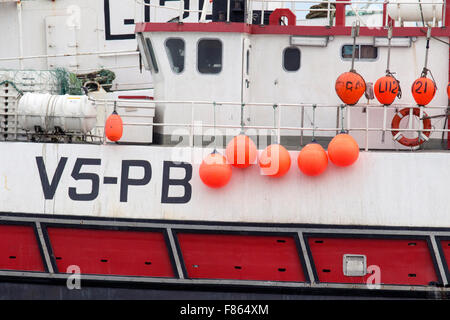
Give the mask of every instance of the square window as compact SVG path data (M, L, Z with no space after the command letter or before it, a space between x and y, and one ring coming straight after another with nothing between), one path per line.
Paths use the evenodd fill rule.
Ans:
M217 40L209 39L201 39L198 44L197 65L199 73L208 74L216 74L221 72L222 66L222 45L221 41Z

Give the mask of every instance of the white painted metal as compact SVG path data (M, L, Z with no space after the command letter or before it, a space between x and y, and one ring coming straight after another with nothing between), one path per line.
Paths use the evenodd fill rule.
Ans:
M438 21L442 20L443 12L443 1L437 0L429 0L423 1L419 0L415 1L409 0L390 0L387 5L387 12L389 16L395 20L408 21L413 21L422 22L422 15L425 22L433 21L434 20Z
M179 105L156 103L156 122L175 123L189 123L191 119L190 105L181 102L185 100L192 101L232 101L237 103L242 101L237 86L248 78L250 85L245 91L245 125L250 126L273 126L273 104L297 104L304 103L321 105L326 104L338 105L341 103L334 89L335 80L340 74L349 70L351 62L341 58L342 47L351 43L348 37L336 36L328 42L326 47L299 46L301 53L301 65L299 71L289 72L283 68L283 50L290 46L292 40L289 35L263 35L232 33L222 33L216 34L196 32L183 33L151 32L143 35L151 38L160 71L154 75L155 93L155 100L180 101ZM399 80L403 90L403 98L395 102L384 117L382 110L374 110L367 120L364 108L379 105L376 100L369 101L363 96L360 100L360 106L351 107L351 118L345 119L353 127L365 128L369 119L368 128L381 127L384 121L391 121L396 107L415 105L409 86L420 74L425 53L426 39L419 38L412 42L410 47L396 47L391 49L391 68ZM223 44L223 68L220 74L209 75L201 74L197 71L197 56L196 47L199 40L205 38L220 38ZM378 78L384 76L387 56L387 47L378 47L377 59L356 61L355 66L366 82L375 83ZM165 40L172 37L183 38L186 44L185 69L182 74L175 74L171 70L164 45ZM440 42L433 41L430 51L430 67L438 84L446 84L448 75L448 61L439 57L448 55L448 46ZM390 139L382 139L382 133L352 132L359 144L364 146L367 140L372 149L407 149ZM218 122L222 125L240 125L240 109L225 105L219 107ZM298 127L302 117L302 110L298 108L283 108L281 122L282 127ZM315 127L335 128L336 118L329 110L317 107ZM251 45L251 53L249 75L243 78L241 68L246 57L239 53L243 39L247 39ZM213 114L210 106L196 106L196 122L211 123ZM448 100L445 90L439 90L430 105L446 105ZM177 135L176 142L181 134L179 128L156 129L158 133ZM374 45L374 37L359 37L357 44ZM304 109L307 124L312 122L312 107ZM298 136L299 132L288 130L281 130L281 136ZM264 103L273 102L266 107L248 107L252 103ZM443 114L438 110L426 109L429 116ZM333 132L318 132L318 136L334 136ZM434 134L430 138L439 138L440 134ZM437 122L435 129L444 125ZM264 134L257 130L253 135ZM411 67L402 68L405 64Z
M0 211L54 214L59 215L81 215L98 217L244 222L291 223L417 227L450 227L447 199L450 177L447 152L361 152L359 159L353 166L345 168L334 167L331 163L323 175L313 178L303 175L294 164L299 152L291 152L293 164L287 175L281 179L271 179L260 174L258 167L254 166L245 170L233 170L233 176L227 187L217 190L207 188L201 181L198 175L199 164L203 158L212 149L148 147L107 145L81 145L17 143L5 142L0 145L0 174L4 191L0 193ZM188 203L161 204L161 196L163 173L163 161L185 161L193 164L193 175L191 180L192 196ZM77 158L101 158L101 166L87 166L82 171L98 174L101 182L103 176L120 178L117 185L99 185L99 196L93 201L73 201L68 196L68 188L73 187L80 193L89 193L92 187L91 181L74 180L70 174ZM120 202L121 160L148 160L152 167L152 179L146 186L129 186L127 202ZM53 200L45 200L36 164L35 156L42 156L45 161L47 175L52 179L60 157L68 157L67 162ZM141 179L143 175L142 168L130 168L130 179ZM184 188L173 185L170 189L170 196L183 196ZM171 179L182 179L185 175L184 170L171 171Z
M95 108L93 102L89 100L87 96L77 96L63 95L59 96L47 94L31 93L26 93L19 101L17 110L18 116L18 123L20 128L29 131L34 131L36 127L40 127L44 132L51 132L59 128L65 132L77 132L86 133L92 130L95 126L97 113Z

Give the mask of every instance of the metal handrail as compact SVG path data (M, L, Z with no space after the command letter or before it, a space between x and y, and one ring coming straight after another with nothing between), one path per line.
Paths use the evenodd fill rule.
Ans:
M399 103L389 106L385 106L377 104L358 104L354 106L348 106L332 104L292 103L276 103L279 113L285 108L300 108L303 115L306 108L328 108L340 110L344 107L346 108L346 118L345 131L362 132L366 132L364 150L370 150L368 139L369 132L390 132L394 131L423 133L424 132L437 133L450 132L450 129L439 129L432 127L432 129L416 128L392 128L387 126L388 119L387 118L386 110L393 110L406 107L414 108L419 107L410 103ZM241 125L240 123L232 124L222 124L202 123L196 122L194 108L201 105L219 106L220 105L233 106L241 108L243 104L240 102L227 101L229 102L195 101L144 100L133 100L133 108L142 109L152 109L159 105L164 105L169 108L172 105L190 105L192 109L190 122L180 123L168 123L130 122L124 121L124 126L144 126L167 127L182 127L190 129L189 137L191 146L193 146L193 128L197 127L227 129L244 129L242 130L260 129L275 130L277 133L278 141L280 141L281 131L300 131L302 138L304 132L312 132L313 130L321 132L338 132L342 130L342 127L338 127L339 121L335 127L315 127L315 123L310 126L305 126L303 116L301 126L296 127L290 126L282 126L280 120L275 128L273 125ZM365 108L366 112L366 117L365 126L351 127L351 110L355 110ZM369 110L375 110L377 109L384 110L383 118L381 127L373 127L369 126ZM108 105L119 102L130 102L130 100L124 99L94 99L95 103L102 105ZM273 108L274 103L250 102L244 104L244 107L267 107ZM439 116L442 117L447 116L448 106L428 106L419 108L423 109L443 110L445 114ZM121 106L117 105L117 110L120 116L120 109L131 107L125 105ZM145 105L136 106L136 103L142 103ZM437 118L438 116L430 116L431 119ZM134 116L136 119L140 116Z

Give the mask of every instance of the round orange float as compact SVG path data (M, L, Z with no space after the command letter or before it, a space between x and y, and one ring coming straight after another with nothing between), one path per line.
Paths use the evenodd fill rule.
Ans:
M374 88L374 92L375 96L380 103L384 105L389 105L393 103L398 94L399 90L399 83L393 76L388 75L378 79L375 84Z
M230 181L232 174L232 169L230 164L228 164L226 158L222 155L218 153L214 152L204 158L200 166L199 170L199 174L201 179L206 186L213 188L217 188L224 187Z
M338 166L342 166L343 167L351 165L358 159L359 153L359 147L357 143L353 137L345 133L341 133L334 137L331 141L328 146L328 155L332 163Z
M298 166L301 171L305 174L309 176L315 176L319 175L325 171L327 167L328 163L328 157L326 152L319 143L311 143L303 147L298 156L297 161Z
M434 98L436 91L436 86L433 80L430 79L425 77L421 77L417 79L416 79L413 84L411 88L412 94L414 99L418 105L424 106L428 104Z
M361 75L355 72L349 71L351 72L346 72L340 75L337 79L335 84L335 88L336 92L339 97L344 103L348 105L352 105L356 104L364 93L366 89L366 85L364 80Z
M260 155L259 163L261 170L261 174L272 177L281 177L285 175L289 171L291 164L291 160L289 152L282 146L278 144L272 144L267 147Z
M115 141L113 142L119 141L122 136L123 132L123 122L121 118L117 113L115 110L107 119L105 123L105 134L107 138L111 141Z
M228 162L229 163L239 168L245 168L250 166L256 162L257 156L257 150L256 146L252 140L246 135L241 134L234 137L228 144L225 151Z

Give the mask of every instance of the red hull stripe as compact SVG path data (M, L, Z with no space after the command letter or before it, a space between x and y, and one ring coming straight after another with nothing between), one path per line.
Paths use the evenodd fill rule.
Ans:
M125 231L82 229L70 229L49 227L47 231L59 273L65 273L71 265L79 266L81 274L125 275L129 276L174 277L173 271L163 232Z
M45 270L40 251L33 227L29 226L0 225L0 270L38 271L44 272Z
M323 26L298 26L266 25L262 26L258 25L250 25L242 23L209 22L211 23L136 23L135 32L228 32L254 34L281 34L290 35L313 36L351 36L351 27L345 26L335 26L330 28ZM415 36L417 37L426 36L426 29L417 27L393 28L393 37L400 37ZM387 37L387 30L381 27L376 28L360 27L360 36L370 36ZM432 36L450 37L450 29L444 28L432 28Z
M305 276L302 268L296 243L293 237L283 236L266 236L240 235L179 233L178 238L188 278L219 279L258 280L271 281L286 281L305 282Z
M375 276L370 274L361 277L355 276L350 277L343 274L343 254L365 255L367 258L367 267L375 266L374 271L379 270L380 284L411 285L427 285L431 282L437 282L438 280L435 270L433 261L426 241L422 240L357 238L346 239L340 238L313 237L308 239L309 244L318 277L320 282L341 283L354 283L363 284L367 283L374 284Z

